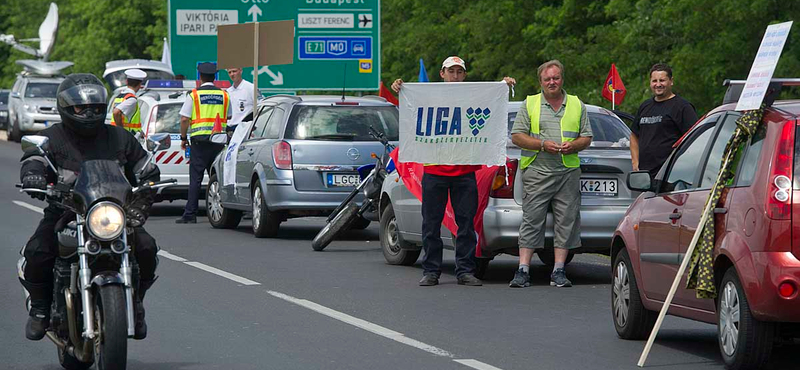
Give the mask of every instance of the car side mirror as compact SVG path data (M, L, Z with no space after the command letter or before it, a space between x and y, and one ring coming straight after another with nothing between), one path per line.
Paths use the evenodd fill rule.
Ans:
M20 96L19 92L11 92L10 95L10 97L15 98L20 98Z
M148 151L155 152L163 150L169 148L171 145L171 136L167 133L161 133L157 134L150 135L147 139L147 147Z
M210 140L212 143L219 144L227 144L228 140L228 136L227 133L217 133L211 135Z
M649 171L635 171L629 173L627 177L627 185L630 190L645 192L653 191L653 183Z

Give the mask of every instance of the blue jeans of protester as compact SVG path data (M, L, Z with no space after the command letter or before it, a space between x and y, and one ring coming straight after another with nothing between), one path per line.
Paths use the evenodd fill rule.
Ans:
M473 258L477 243L473 220L476 213L478 200L476 178L474 173L457 176L442 176L425 173L422 180L422 214L423 220L422 231L424 255L422 262L424 274L440 275L443 255L443 245L440 233L449 195L451 200L455 220L458 227L455 243L455 272L458 277L468 274L474 274L475 264Z

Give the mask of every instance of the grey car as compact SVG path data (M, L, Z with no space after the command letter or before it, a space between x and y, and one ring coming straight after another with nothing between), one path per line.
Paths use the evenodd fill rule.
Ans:
M579 153L581 164L581 228L582 248L575 251L609 254L610 250L610 241L617 224L637 194L632 194L625 185L626 176L632 169L629 150L630 130L618 117L607 109L586 104L594 136L591 147ZM482 275L491 258L501 253L518 254L519 225L522 219L522 185L517 163L520 156L520 148L512 144L509 136L507 151L509 159L506 166L498 168L489 195L488 205L483 214L485 244L481 252L483 258L478 258L478 275ZM395 172L384 181L380 206L380 238L385 258L388 264L411 265L416 261L421 251L422 237L421 202L408 190ZM554 261L552 245L552 214L547 214L546 249L537 253L544 264L552 265ZM509 132L522 102L511 102L509 106ZM442 225L442 237L445 247L452 248L454 240L452 233ZM506 185L506 167L511 173ZM571 253L568 262L573 258Z
M369 135L369 125L385 134L390 141L398 141L398 111L395 106L378 97L307 96L291 96L279 95L260 100L256 110L255 120L249 124L250 135L237 147L229 147L215 160L209 181L206 202L210 224L218 228L236 228L244 212L252 212L254 236L259 237L274 237L277 233L280 223L288 218L327 215L341 203L359 181L358 166L375 163L371 153L380 154L385 147ZM233 150L237 152L235 184L223 185L224 159ZM352 228L366 228L370 221L363 217L352 224ZM363 201L363 195L359 194L358 202Z
M9 98L10 90L0 90L0 129L6 129L8 122L8 102Z
M56 107L56 93L59 85L64 78L60 76L40 76L26 72L19 74L10 94L8 112L9 120L6 128L9 141L19 141L24 134L39 131L62 121Z

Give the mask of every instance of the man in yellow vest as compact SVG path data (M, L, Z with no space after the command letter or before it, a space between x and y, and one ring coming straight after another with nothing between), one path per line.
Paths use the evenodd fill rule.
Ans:
M114 99L112 114L113 116L112 125L122 127L134 135L141 131L140 113L136 93L142 88L142 84L147 76L145 72L139 69L129 69L125 71L127 87Z
M180 224L196 223L199 195L204 175L210 168L218 153L223 149L224 145L212 143L209 139L213 133L225 133L228 119L232 116L229 94L214 85L217 68L215 63L202 63L198 65L198 70L202 84L199 88L195 89L189 94L180 111L181 119L181 148L187 151L190 159L190 180L188 197L183 216L175 221Z
M570 250L580 247L580 207L581 203L580 180L580 161L577 153L590 146L593 136L585 105L575 96L567 94L563 89L564 66L558 60L551 60L538 67L538 75L543 92L527 97L515 120L512 130L512 142L522 149L520 164L524 192L523 201L523 217L519 234L519 268L509 286L514 287L530 287L529 265L535 250L543 251L544 246L547 209L552 205L554 225L555 266L551 275L551 286L568 287L572 284L566 277L564 266Z

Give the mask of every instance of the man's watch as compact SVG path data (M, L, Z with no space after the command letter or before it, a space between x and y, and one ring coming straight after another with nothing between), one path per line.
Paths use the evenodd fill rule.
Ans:
M188 138L185 136L180 136L180 140L183 141L188 141Z

